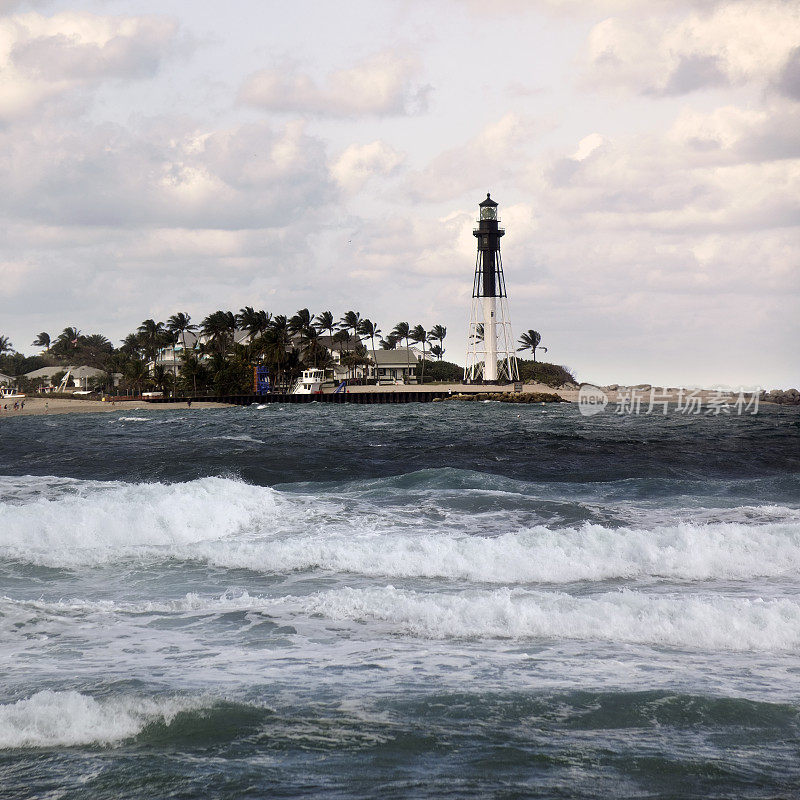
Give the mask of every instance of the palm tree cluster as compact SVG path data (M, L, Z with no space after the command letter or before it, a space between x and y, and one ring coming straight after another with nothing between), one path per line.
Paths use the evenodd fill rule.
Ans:
M0 358L19 360L14 375L49 365L88 364L104 372L94 382L98 388L110 389L121 374L121 388L137 393L147 388L192 393L211 391L218 394L246 393L252 390L252 367L256 364L268 364L274 382L286 386L308 367L330 368L335 364L334 352L351 379L374 363L367 350L409 348L413 344L420 345L423 353L421 368L424 376L425 360L429 355L442 360L446 326L436 324L428 331L423 325L399 321L385 337L377 323L350 309L337 320L330 310L314 315L305 307L289 317L245 306L237 312L218 310L209 314L197 325L186 312L176 312L164 322L147 318L116 347L102 334L85 335L76 326L67 327L54 339L45 330L36 335L33 345L42 349L41 355L27 358L15 352L7 337L0 336ZM416 357L407 353L409 371L416 366Z

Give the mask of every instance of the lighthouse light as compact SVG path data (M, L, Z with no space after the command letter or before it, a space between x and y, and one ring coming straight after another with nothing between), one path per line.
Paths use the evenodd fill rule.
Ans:
M481 208L480 215L480 220L495 220L497 217L497 212L495 207L487 206Z

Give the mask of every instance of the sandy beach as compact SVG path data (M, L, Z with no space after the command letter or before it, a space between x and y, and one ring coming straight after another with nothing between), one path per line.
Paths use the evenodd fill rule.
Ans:
M112 402L104 402L97 400L32 397L26 397L24 401L24 409L13 411L13 402L7 403L9 410L2 410L3 403L0 407L0 420L31 415L53 415L75 413L106 413L146 409L153 411L185 409L189 407L187 403L152 403L140 400ZM228 407L227 404L203 401L193 401L190 409L221 408Z

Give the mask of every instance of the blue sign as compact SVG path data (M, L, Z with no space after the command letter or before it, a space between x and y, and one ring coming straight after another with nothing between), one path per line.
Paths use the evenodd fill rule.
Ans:
M261 395L268 394L271 390L271 386L269 374L269 368L266 366L256 366L256 394Z

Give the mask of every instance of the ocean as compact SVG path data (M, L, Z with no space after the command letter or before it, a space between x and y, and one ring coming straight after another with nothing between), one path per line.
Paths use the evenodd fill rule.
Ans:
M789 798L800 796L800 414L797 409L763 406L755 416L581 416L576 406L463 403L357 406L315 404L198 410L142 410L0 420L0 798L72 798Z

